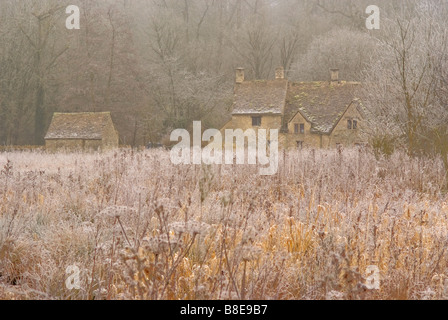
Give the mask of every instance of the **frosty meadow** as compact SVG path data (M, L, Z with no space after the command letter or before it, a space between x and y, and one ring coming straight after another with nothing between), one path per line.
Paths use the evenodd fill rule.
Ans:
M446 194L441 191L445 183L443 163L436 159L413 158L399 152L388 158L376 158L371 152L355 150L308 150L288 152L280 157L278 173L272 176L260 176L256 166L245 165L221 166L175 166L170 161L170 152L162 150L123 150L105 153L0 152L0 299L116 299L183 300L356 299L443 299L448 297L447 261L448 209Z

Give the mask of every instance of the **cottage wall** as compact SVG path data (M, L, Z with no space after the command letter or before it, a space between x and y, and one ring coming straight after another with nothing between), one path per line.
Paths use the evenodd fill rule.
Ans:
M257 115L235 115L232 117L232 121L225 126L225 129L241 129L244 131L248 129L254 129L257 133L258 129L280 129L282 124L282 117L279 115L260 115L262 119L260 127L256 127L252 126L252 117Z
M313 134L311 132L311 125L299 112L288 124L288 133L284 135L284 142L283 146L288 149L293 149L298 147L298 142L302 142L302 148L319 148L326 147L328 142L327 143L328 137L323 135ZM297 135L295 132L295 125L298 124L300 130L300 124L304 124L305 128L304 134L298 133Z
M119 138L116 130L115 129L112 119L110 118L107 123L107 124L104 129L103 139L101 147L106 150L109 149L118 148L119 144Z
M102 145L102 140L85 140L84 145L84 150L89 151L96 151L101 149Z
M362 120L363 119L357 108L357 103L352 103L333 131L330 137L329 146L334 147L339 144L348 147L363 143L365 139L362 138L362 134L364 123ZM348 129L348 120L357 120L357 129Z
M52 152L65 149L72 151L87 151L91 150L95 151L100 149L102 146L102 140L94 140L72 139L61 139L57 140L46 140L46 150Z
M268 141L269 139L269 129L276 129L280 131L282 123L282 117L279 115L233 115L232 120L227 123L221 130L223 138L223 142L225 142L225 130L229 129L234 130L240 129L244 131L249 129L253 129L257 134L259 129L265 129L268 131L267 136ZM252 125L252 116L261 116L261 126L257 127ZM282 145L281 136L279 133L280 146Z
M58 139L60 140L46 140L46 149L49 151L56 151L61 149L78 150L83 150L85 144L85 140L78 140L72 139L68 140L62 139Z
M299 146L298 142L302 142L302 148L333 148L340 144L346 147L350 147L365 142L362 136L363 124L362 117L356 107L356 104L352 104L345 114L341 119L333 131L331 135L311 133L311 125L299 112L288 124L288 133L281 133L279 136L279 147L289 149L295 149ZM244 131L248 129L254 129L257 133L258 127L252 127L252 116L233 116L231 121L224 126L222 130L223 137L226 129L241 129ZM262 116L262 124L260 129L277 129L281 128L281 116ZM348 130L347 120L357 120L357 129ZM300 130L300 124L304 124L305 129L304 134L299 133L295 134L295 124L298 124Z

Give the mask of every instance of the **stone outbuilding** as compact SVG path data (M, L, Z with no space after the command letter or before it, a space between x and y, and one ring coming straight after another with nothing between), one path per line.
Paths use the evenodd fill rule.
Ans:
M79 150L107 150L119 147L119 137L114 125L110 112L100 112L98 113L55 113L45 138L47 150L53 151L58 149Z

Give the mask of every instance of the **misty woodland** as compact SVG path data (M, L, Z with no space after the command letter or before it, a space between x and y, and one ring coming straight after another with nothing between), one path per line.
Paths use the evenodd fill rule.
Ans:
M103 300L129 299L146 300L437 300L448 299L448 6L448 0L372 1L352 0L5 0L0 1L0 299ZM234 140L223 140L234 162L195 162L173 163L174 132L185 132L205 150L228 133L242 132L250 143L251 134L266 134L258 153L275 158L276 171L267 177L259 173L265 166L233 158ZM67 20L73 12L66 8L79 8L79 26L68 29ZM212 129L216 134L212 140L200 139ZM244 137L234 149L247 147ZM379 10L372 20L371 5Z

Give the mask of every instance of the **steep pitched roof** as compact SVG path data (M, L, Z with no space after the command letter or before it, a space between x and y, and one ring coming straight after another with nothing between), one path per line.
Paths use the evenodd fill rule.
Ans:
M96 140L102 140L104 128L111 119L111 116L110 112L103 112L99 113L55 113L45 139L47 140L62 139L73 139Z
M302 114L308 122L312 123L312 133L330 134L347 110L350 105L355 102L359 105L355 95L355 91L360 85L360 83L354 82L347 82L343 81L333 85L329 82L312 82L290 83L288 87L288 92L286 100L285 115L285 120L289 122L293 119L298 112Z
M236 85L235 92L235 99L233 111L233 115L262 114L283 114L288 84L287 80L262 81L259 80L255 81L247 81Z

